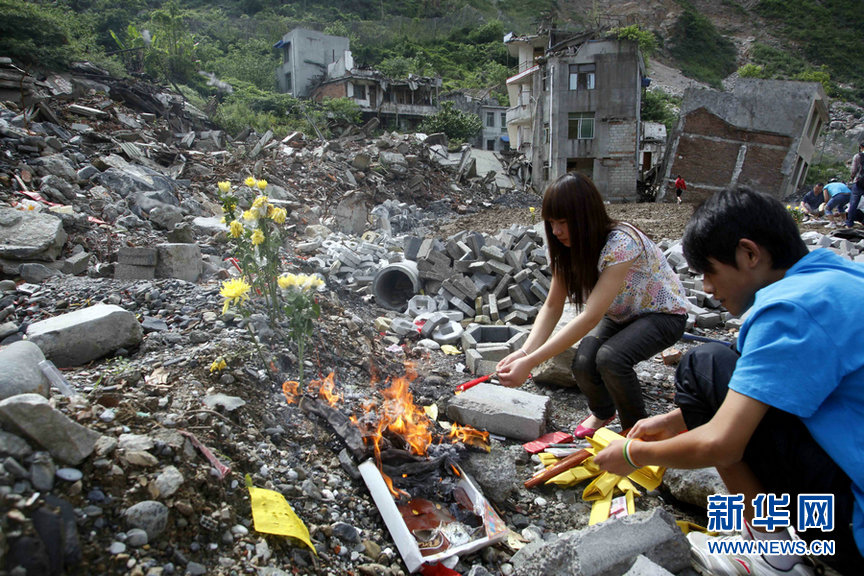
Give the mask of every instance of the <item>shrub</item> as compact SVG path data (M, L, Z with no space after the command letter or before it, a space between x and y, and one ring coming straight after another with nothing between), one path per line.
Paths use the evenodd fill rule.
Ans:
M706 17L698 13L687 1L684 10L672 29L670 51L685 75L719 88L722 79L735 71L737 54L734 44L720 33Z
M475 137L482 128L482 122L478 115L465 113L455 108L452 102L443 102L440 111L424 119L419 128L421 132L431 133L444 132L453 142L463 142Z

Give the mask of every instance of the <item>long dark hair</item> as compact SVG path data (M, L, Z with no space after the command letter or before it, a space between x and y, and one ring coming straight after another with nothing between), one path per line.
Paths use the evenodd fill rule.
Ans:
M598 264L601 251L606 243L608 234L618 222L609 217L601 196L591 179L579 173L566 173L547 186L544 196L542 210L549 247L551 272L558 278L563 281L571 303L581 306L595 286L599 278ZM553 234L551 223L553 219L563 219L567 222L571 247L564 246Z

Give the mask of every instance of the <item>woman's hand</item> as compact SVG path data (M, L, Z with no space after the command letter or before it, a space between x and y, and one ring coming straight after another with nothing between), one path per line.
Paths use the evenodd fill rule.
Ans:
M657 415L639 420L630 430L626 437L633 439L640 439L648 441L655 441L667 439L672 437L687 429L679 408L668 413Z
M624 457L623 447L625 440L616 440L594 456L593 460L596 465L602 469L621 476L626 476L634 472L635 468L630 465Z
M496 368L498 379L501 385L515 388L521 386L527 379L533 366L521 350L517 350L516 352L512 353L499 362Z

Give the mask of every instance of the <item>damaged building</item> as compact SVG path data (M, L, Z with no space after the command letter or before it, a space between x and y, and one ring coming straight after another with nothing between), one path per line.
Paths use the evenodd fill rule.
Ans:
M827 97L820 83L772 80L740 79L732 92L689 88L685 93L679 120L668 148L663 174L666 185L659 195L660 200L672 188L675 177L679 174L687 181L687 201L697 202L726 187L746 185L782 198L795 194L804 181L815 150L815 143L822 128L828 120Z
M638 198L637 183L640 173L640 112L642 88L646 83L644 63L637 42L602 37L593 31L574 36L553 30L547 33L519 37L509 34L503 39L510 53L519 59L519 72L506 80L510 105L506 115L509 140L513 148L524 153L532 168L531 180L535 189L543 189L548 182L569 171L578 171L591 177L608 201L632 201Z
M351 98L357 103L365 121L375 117L387 128L405 131L413 131L425 117L438 112L438 93L442 84L440 77L423 77L410 75L405 79L396 80L387 77L379 71L356 66L350 50L349 38L328 35L315 31L298 28L291 31L273 46L282 53L282 62L277 70L277 84L281 92L286 92L298 97L320 101L326 98Z

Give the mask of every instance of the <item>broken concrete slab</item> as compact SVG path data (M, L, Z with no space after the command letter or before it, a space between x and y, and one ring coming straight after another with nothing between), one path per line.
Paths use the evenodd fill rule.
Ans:
M514 576L605 576L611 574L623 574L631 567L639 554L674 574L690 567L690 546L674 519L667 511L659 508L649 512L638 512L632 515L608 520L581 530L564 533L561 537L550 542L538 541L530 543L515 554L510 561L514 567Z
M158 258L155 270L156 278L176 278L192 282L196 282L200 276L203 268L200 247L196 244L165 243L157 245Z
M545 433L548 413L551 401L549 397L529 393L521 390L483 383L473 387L451 399L446 411L449 418L464 425L468 425L516 440L524 441L533 440Z
M7 258L15 260L25 260L54 261L59 256L67 237L60 219L52 215L39 212L26 212L10 208L0 208L0 258Z
M116 305L97 304L31 324L27 330L27 337L41 349L46 358L50 359L59 367L77 366L106 355L120 348L131 348L139 345L143 336L143 331L134 314Z
M31 439L50 452L52 457L66 464L77 465L92 453L100 434L73 421L58 410L51 406L46 398L38 394L21 394L0 401L0 421L11 430L16 431Z
M728 490L715 468L705 468L692 470L678 469L668 469L663 475L663 486L678 500L707 509L707 497L716 494L728 494Z

